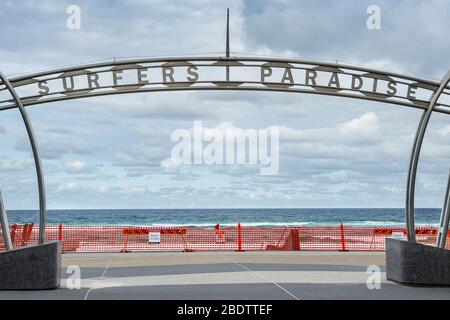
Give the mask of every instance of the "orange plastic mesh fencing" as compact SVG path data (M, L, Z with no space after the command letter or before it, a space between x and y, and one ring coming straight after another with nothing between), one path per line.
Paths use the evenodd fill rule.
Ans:
M343 225L339 226L278 227L266 228L243 226L230 227L215 229L188 227L165 228L126 226L47 226L46 231L46 241L57 240L62 241L62 251L66 253L75 252L121 252L144 251L229 251L233 250L252 251L269 250L314 251L385 251L385 238L395 236L406 236L406 228L347 227ZM38 227L31 225L11 225L10 229L14 248L30 245L38 243ZM421 227L416 229L416 238L419 243L435 246L437 233L436 227ZM0 231L0 251L5 250L3 238ZM445 246L450 249L450 232Z

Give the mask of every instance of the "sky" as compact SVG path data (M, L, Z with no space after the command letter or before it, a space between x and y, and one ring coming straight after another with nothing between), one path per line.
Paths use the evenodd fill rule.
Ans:
M48 209L124 208L303 207L404 207L406 178L412 142L421 111L383 103L326 96L264 92L208 91L127 94L74 100L38 105L27 108L34 127L43 159ZM0 70L10 76L64 66L118 58L151 57L185 55L224 55L226 7L230 8L230 42L232 55L251 55L302 58L323 61L337 61L432 79L441 79L450 67L450 44L448 40L450 0L354 1L271 0L253 1L205 1L130 0L48 1L0 0ZM195 121L201 121L206 128L238 128L259 130L277 126L280 131L279 171L276 175L262 176L258 167L247 165L167 165L175 142L170 140L174 130L192 128ZM36 178L29 143L17 109L2 111L0 118L0 187L7 209L38 209ZM418 172L416 207L441 207L450 165L450 122L448 116L436 114L432 117L424 143ZM66 27L68 5L78 5L81 11L81 28L73 30ZM380 9L380 29L370 30L366 24L368 17L367 8L375 3Z

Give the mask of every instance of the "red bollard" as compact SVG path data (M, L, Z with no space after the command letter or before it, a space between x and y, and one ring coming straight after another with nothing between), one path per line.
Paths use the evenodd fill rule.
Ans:
M238 232L237 237L238 247L237 251L242 251L242 247L241 230L241 226L240 222L238 222L237 229L237 234Z
M64 253L63 248L62 249L63 245L62 243L63 237L63 227L61 222L58 226L58 239L61 243L61 253Z
M60 223L58 227L58 240L61 241L62 241L62 224Z
M341 250L339 251L347 251L345 245L344 228L343 224L341 223L340 222L340 226L341 242Z

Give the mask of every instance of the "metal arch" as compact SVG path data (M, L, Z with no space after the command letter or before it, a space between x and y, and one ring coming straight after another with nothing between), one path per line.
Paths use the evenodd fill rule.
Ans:
M437 236L436 242L436 246L440 248L445 248L447 237L450 218L450 171L449 173L444 201L441 213L440 221Z
M287 67L302 70L310 69L325 72L337 72L342 75L351 76L360 76L387 81L391 80L403 85L415 85L430 92L430 97L439 87L440 82L407 75L340 63L334 63L309 60L285 58L240 57L206 56L184 56L178 57L145 58L107 61L59 68L12 77L9 80L13 87L20 91L20 87L48 81L55 82L66 77L107 73L111 72L116 68L120 70L143 68L161 68L165 65L179 65L183 64L201 67L226 67L227 72L230 66L253 67L259 67L270 64L276 68ZM368 89L351 89L343 87L335 90L330 90L322 85L296 83L286 86L281 85L277 82L269 82L241 80L234 82L227 77L226 81L217 79L191 82L175 81L175 85L168 85L160 81L143 84L119 84L85 88L71 89L69 93L66 89L43 93L21 96L22 103L25 107L44 103L97 96L141 92L188 90L228 90L273 91L328 95L388 103L426 110L429 104L429 98L423 99L411 98L394 94L390 96L384 94L372 92ZM435 106L434 111L450 115L450 104L439 104ZM2 100L0 104L0 111L14 108L15 104L10 100ZM450 95L450 87L447 87L443 94ZM151 66L142 66L146 64L154 64Z
M448 71L442 80L438 88L432 96L428 108L423 113L419 122L414 141L410 159L409 169L407 182L406 201L406 219L407 235L408 241L415 242L415 232L414 209L415 184L419 157L424 137L433 109L446 86L450 81L450 71Z
M197 86L193 87L184 87L180 88L174 87L170 87L146 89L141 89L137 90L133 89L127 90L112 90L89 93L88 94L84 93L48 98L45 100L37 100L29 102L24 102L25 107L42 104L68 100L94 97L110 95L115 95L131 93L157 92L180 91L259 91L272 92L295 93L299 93L347 98L370 101L385 103L392 105L397 105L422 110L426 110L426 107L420 105L416 105L412 103L407 104L403 102L391 100L391 101L374 97L362 96L344 93L337 93L322 91L316 91L297 89L289 89L264 87L258 87L220 86ZM434 112L450 115L450 109L435 108ZM0 106L0 111L2 111L14 108L16 106L11 104L7 106Z
M408 240L415 241L414 216L414 197L416 174L421 147L426 129L432 112L438 112L450 115L450 105L437 103L441 93L450 96L448 83L450 79L450 72L440 81L429 80L417 77L346 64L322 62L310 60L279 58L212 56L205 57L197 56L186 56L184 57L170 57L146 58L108 61L60 68L13 77L9 80L2 76L3 81L13 96L16 103L0 107L0 111L18 106L20 110L29 135L33 150L39 183L41 219L40 228L45 225L45 197L41 165L33 132L25 111L24 106L63 100L123 93L162 91L193 90L242 90L291 92L338 96L375 101L417 108L424 110L417 129L412 149L408 174L406 201L406 222L408 233ZM391 100L375 95L358 95L325 90L317 91L310 91L301 89L289 90L279 87L257 87L251 82L242 82L251 85L246 87L235 86L237 85L228 79L214 86L214 81L210 81L210 86L204 83L199 82L197 87L181 86L137 89L132 86L128 88L124 85L120 90L91 92L81 89L63 97L50 97L42 100L23 97L23 103L14 88L31 83L41 77L53 77L60 78L61 74L86 70L93 68L102 68L151 63L185 63L189 61L213 62L218 66L233 66L240 62L248 62L282 64L297 64L326 69L343 69L351 71L350 75L361 72L371 73L377 76L398 78L402 82L414 83L431 91L431 97L429 101L423 100L411 100L407 101ZM40 241L42 241L45 230L40 229ZM101 89L111 89L115 86L106 86ZM60 94L64 92L56 92Z
M38 184L39 196L39 209L40 213L39 220L39 238L38 243L42 245L45 241L46 211L46 202L44 180L41 159L39 153L38 147L31 122L18 94L8 80L0 70L0 79L13 97L20 112L25 126L26 128L32 150L34 160L35 164Z

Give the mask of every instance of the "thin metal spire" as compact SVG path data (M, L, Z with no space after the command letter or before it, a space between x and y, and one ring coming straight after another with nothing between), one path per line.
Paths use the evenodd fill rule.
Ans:
M229 8L227 8L227 20L226 37L226 56L227 58L230 57L230 52L229 35Z

